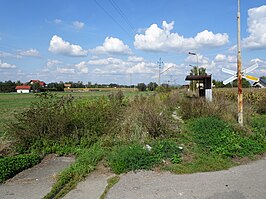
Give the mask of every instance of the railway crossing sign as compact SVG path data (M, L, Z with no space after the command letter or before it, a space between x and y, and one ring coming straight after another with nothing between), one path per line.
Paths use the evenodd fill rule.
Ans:
M246 69L241 72L242 73L242 77L248 80L255 81L253 82L258 82L259 80L259 78L252 76L246 74L256 69L257 67L258 69L258 65L257 63L253 65ZM224 86L225 85L237 79L237 72L229 69L223 68L222 67L222 71L229 74L233 75L233 76L223 81Z

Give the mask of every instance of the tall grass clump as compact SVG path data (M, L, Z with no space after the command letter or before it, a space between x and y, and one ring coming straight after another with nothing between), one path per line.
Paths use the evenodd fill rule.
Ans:
M160 137L165 136L169 133L169 120L168 122L169 115L165 106L157 95L148 96L147 97L141 96L137 96L132 100L124 111L122 120L120 122L118 134L119 138L125 141L141 141L142 143L146 140L152 139Z

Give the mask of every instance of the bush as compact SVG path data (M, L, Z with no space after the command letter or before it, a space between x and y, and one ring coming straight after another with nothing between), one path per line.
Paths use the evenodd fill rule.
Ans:
M164 160L168 160L175 164L181 162L181 154L182 150L178 146L176 142L169 140L158 140L160 141L155 141L149 146L144 147L140 144L137 143L129 145L123 145L115 148L108 158L109 165L115 173L120 174L120 173L142 169L150 169L157 164L161 163Z
M152 156L150 152L142 146L139 144L134 144L130 145L126 145L115 148L108 158L108 161L110 166L115 173L118 174L126 172L133 170L146 169L151 169L154 164L158 162L158 160L156 157Z
M41 161L41 157L35 154L28 154L26 155L20 155L8 157L0 158L0 181L1 183L17 174L18 173L22 171L35 165Z
M204 117L193 120L188 124L188 128L192 133L193 140L204 150L207 152L211 152L230 157L238 156L241 157L261 153L265 150L263 145L255 140L253 136L248 136L242 135L234 131L226 122L215 117Z
M83 99L74 101L73 97L69 95L61 97L46 93L42 93L39 100L21 114L17 114L15 122L13 122L9 125L8 132L15 140L18 147L22 149L27 149L36 142L40 143L44 140L49 140L52 142L61 143L66 141L71 142L85 146L89 146L97 141L99 137L112 131L117 122L121 113L123 96L119 93L110 97L110 99L103 97L91 100Z

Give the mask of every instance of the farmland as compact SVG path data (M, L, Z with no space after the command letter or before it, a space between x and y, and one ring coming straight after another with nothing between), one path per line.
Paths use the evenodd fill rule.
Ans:
M38 101L38 99L34 93L27 94L7 93L0 93L0 108L1 106L0 113L0 136L4 131L4 124L8 122L9 121L14 119L14 115L16 112L20 112L30 107L31 103L34 102ZM113 91L109 89L109 90L102 91L86 92L58 92L54 93L59 96L63 96L71 94L72 95L77 99L83 98L87 99L98 98L96 97L106 96L110 95ZM126 96L133 96L139 93L135 92L127 91L122 93Z

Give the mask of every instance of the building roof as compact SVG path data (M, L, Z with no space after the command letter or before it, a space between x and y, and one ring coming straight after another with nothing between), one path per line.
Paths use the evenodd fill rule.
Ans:
M264 78L260 78L260 83L264 85L265 87L266 85L266 79Z
M29 83L39 83L40 86L45 86L47 84L43 81L37 80L30 80Z
M186 76L186 79L184 80L200 80L211 79L211 75L190 75Z
M18 90L30 90L31 86L23 85L19 86L16 86L15 89Z

